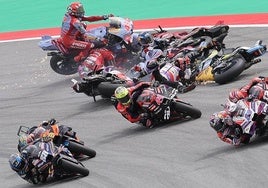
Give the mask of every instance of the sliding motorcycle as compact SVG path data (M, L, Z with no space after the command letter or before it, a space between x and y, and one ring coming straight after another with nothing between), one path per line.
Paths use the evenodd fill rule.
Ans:
M219 84L227 83L233 80L239 76L243 71L249 68L253 65L261 62L260 57L266 53L266 45L262 44L262 40L258 40L254 46L250 47L241 47L226 49L219 49L221 50L214 49L208 57L197 65L196 73L196 80L200 82L205 81L214 81Z
M135 84L133 80L129 77L128 78L127 74L120 70L118 70L113 66L108 66L103 69L101 73L94 73L89 76L85 77L80 81L75 80L77 79L72 79L73 85L72 87L75 92L79 93L83 93L87 95L88 96L93 97L94 101L96 101L96 96L100 96L103 98L109 98L113 95L116 88L120 86L124 86L127 87L132 86Z

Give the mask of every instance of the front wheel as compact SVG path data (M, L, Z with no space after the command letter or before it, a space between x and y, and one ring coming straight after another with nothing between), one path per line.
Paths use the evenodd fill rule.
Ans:
M78 63L77 63L71 58L65 58L60 55L56 54L58 55L53 55L50 60L50 65L53 71L54 71L59 74L64 75L70 75L74 74L78 72Z
M75 174L77 173L83 176L88 176L89 174L89 170L86 168L80 163L74 163L65 159L60 159L58 162L58 163L64 170L65 171L71 173L75 173Z
M234 58L226 63L228 64L226 68L223 69L225 70L220 70L219 72L215 72L214 75L214 79L216 83L220 84L224 84L231 81L235 78L237 77L244 71L245 67L245 60L241 57L238 57Z
M175 102L174 100L173 106L174 110L178 113L181 114L181 113L185 115L185 116L189 116L194 119L200 118L202 114L200 110L196 108L195 109L192 105L184 103L177 101Z

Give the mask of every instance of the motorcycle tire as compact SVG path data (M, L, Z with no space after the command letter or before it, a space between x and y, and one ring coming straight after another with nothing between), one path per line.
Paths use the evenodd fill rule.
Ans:
M53 55L50 60L50 65L53 71L54 71L59 74L64 75L70 75L74 74L78 72L78 63L77 63L72 59L71 58L64 60L62 56L58 55Z
M98 85L98 89L100 93L103 98L112 98L110 97L114 94L114 90L115 91L117 87L121 86L128 87L127 84L116 84L109 82L102 82Z
M61 168L62 168L67 172L74 173L76 174L77 173L83 176L88 176L89 174L89 170L86 168L80 163L74 163L65 159L60 159L58 162L58 166L59 164Z
M245 68L245 61L242 57L238 56L230 60L232 61L229 68L225 71L219 74L218 72L214 73L214 78L215 82L219 84L223 84L227 83L231 81L235 78L239 76L244 70Z
M75 154L80 155L80 154L88 156L90 158L92 158L96 156L96 151L92 149L88 148L88 147L76 142L70 140L69 143L68 148L70 151L70 152Z
M173 106L174 110L178 113L182 113L186 116L190 116L191 118L196 119L201 117L202 113L199 109L195 108L191 105L186 103L184 103L177 101L175 102L174 100Z

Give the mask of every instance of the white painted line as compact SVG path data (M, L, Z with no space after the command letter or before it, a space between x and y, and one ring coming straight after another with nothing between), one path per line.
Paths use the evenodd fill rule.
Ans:
M192 29L198 27L211 27L215 25L204 25L202 26L195 26L179 27L163 28L161 29L168 30L177 30ZM252 27L268 27L268 24L248 24L246 25L229 25L229 27L237 28ZM39 40L41 39L41 35L40 37L26 38L20 39L8 40L4 40L0 41L0 43L15 42L22 41L35 40ZM159 28L155 27L157 28L149 29L142 29L134 30L134 32L152 31L155 31L159 29ZM58 35L56 36L52 36L53 38L57 38L60 36Z

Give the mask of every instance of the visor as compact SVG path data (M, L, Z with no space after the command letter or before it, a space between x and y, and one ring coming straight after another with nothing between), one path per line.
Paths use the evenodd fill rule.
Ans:
M124 97L117 100L123 104L123 105L127 105L130 104L130 100L131 102L129 95L127 95Z

